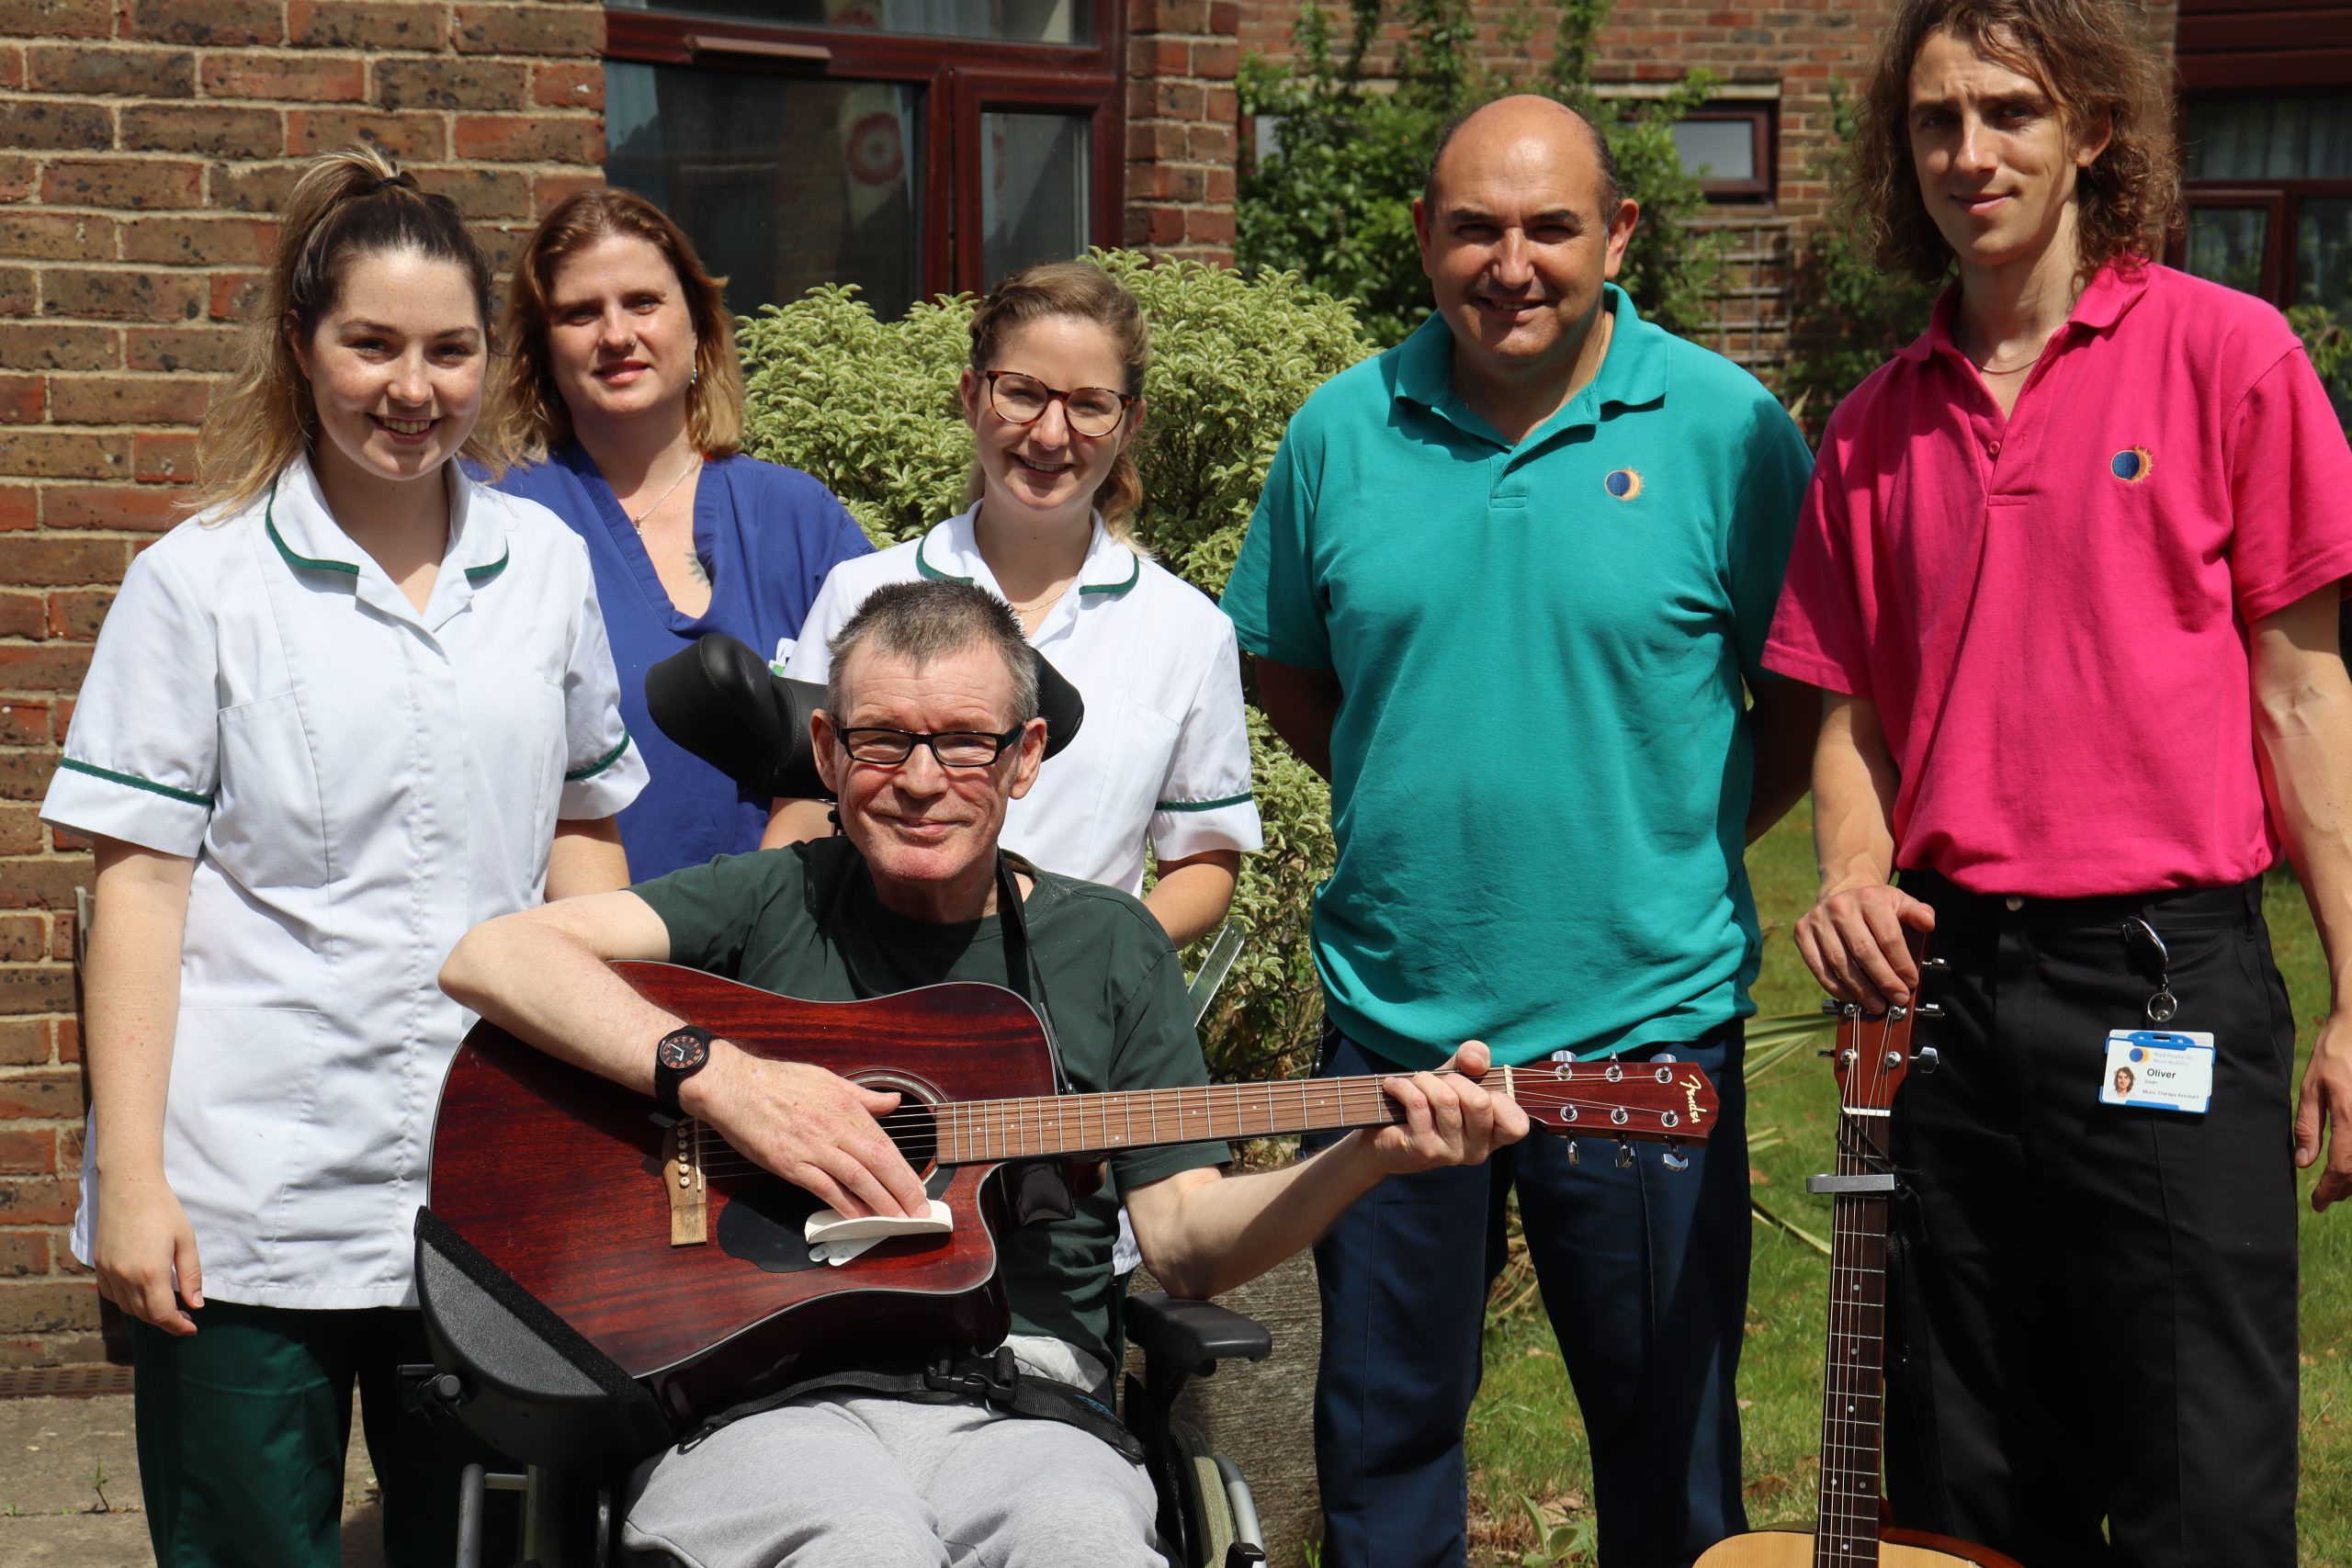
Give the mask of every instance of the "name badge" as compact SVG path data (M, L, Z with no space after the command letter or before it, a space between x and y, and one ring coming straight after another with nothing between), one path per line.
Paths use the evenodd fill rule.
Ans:
M2209 1032L2169 1032L2157 1030L2111 1030L2107 1040L2104 1075L2098 1091L2102 1104L2195 1114L2204 1113L2210 1107L2215 1055L2214 1036Z

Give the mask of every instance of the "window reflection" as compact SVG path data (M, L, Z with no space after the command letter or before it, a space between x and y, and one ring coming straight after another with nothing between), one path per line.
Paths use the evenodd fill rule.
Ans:
M2267 209L2199 206L2191 208L2188 220L2186 271L2252 294L2263 292L2263 265L2269 215Z
M2352 198L2314 197L2302 199L2298 208L2295 303L2322 305L2340 314L2352 308Z
M897 316L919 297L922 283L919 221L921 92L889 84L797 80L610 61L606 65L608 180L649 197L686 229L711 271L727 278L727 305L738 314L792 299L819 283L855 283L878 314Z
M606 0L611 7L758 21L783 26L820 27L886 32L1083 46L1093 42L1091 0Z
M986 113L981 116L982 162L983 270L988 287L1023 266L1076 256L1088 246L1089 126L1084 117L1059 114Z
M2187 176L2193 180L2261 180L2352 175L2352 98L2204 99L2192 102L2188 111Z

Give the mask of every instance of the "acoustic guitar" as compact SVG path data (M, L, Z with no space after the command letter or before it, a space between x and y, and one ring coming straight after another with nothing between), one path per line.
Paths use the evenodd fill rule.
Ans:
M1939 1015L1933 1003L1915 1005L1868 1015L1856 1004L1825 1003L1840 1017L1833 1056L1840 1099L1835 1173L1808 1179L1807 1190L1833 1196L1832 1250L1826 1349L1820 1474L1814 1530L1767 1530L1728 1539L1702 1554L1693 1568L2019 1568L2006 1555L1949 1538L1885 1525L1881 1491L1885 1295L1890 1201L1895 1190L1890 1126L1892 1100L1912 1069L1929 1073L1937 1064L1932 1047L1912 1048L1915 1017ZM1945 965L1927 957L1927 935L1913 931L1908 940L1924 983Z
M1009 989L962 982L853 1003L806 1003L673 964L624 962L614 966L642 996L763 1057L816 1064L854 1081L905 1097L882 1123L952 1222L945 1234L892 1236L836 1265L804 1233L819 1200L754 1166L696 1120L658 1125L650 1100L545 1054L484 1021L462 1043L443 1087L432 1152L430 1206L460 1237L650 1390L672 1420L685 1423L858 1349L996 1345L1009 1325L993 1235L1010 1221L1005 1182L991 1179L1010 1162L1096 1156L1157 1145L1387 1124L1402 1117L1375 1076L1057 1096L1048 1043L1035 1011ZM1690 1064L1559 1063L1488 1068L1483 1083L1515 1099L1537 1125L1610 1145L1629 1165L1634 1140L1700 1143L1713 1131L1717 1101L1713 1083Z

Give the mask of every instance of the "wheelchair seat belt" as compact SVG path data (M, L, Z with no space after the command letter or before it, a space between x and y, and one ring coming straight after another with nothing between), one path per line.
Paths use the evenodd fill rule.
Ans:
M895 1370L863 1367L844 1368L813 1376L715 1415L677 1444L678 1452L687 1451L718 1430L741 1419L772 1410L810 1393L841 1392L875 1393L920 1403L946 1404L967 1401L985 1404L1010 1416L1058 1420L1099 1438L1134 1463L1143 1462L1145 1447L1103 1402L1068 1383L1022 1371L1010 1347L1001 1347L991 1356L936 1356L928 1365Z

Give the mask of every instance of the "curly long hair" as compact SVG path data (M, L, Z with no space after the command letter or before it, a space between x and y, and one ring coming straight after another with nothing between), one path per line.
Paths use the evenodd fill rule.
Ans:
M562 258L610 236L643 239L663 255L678 281L696 338L695 367L698 374L687 394L687 437L704 458L728 457L741 449L746 390L733 340L733 320L723 304L723 280L708 273L685 231L650 201L627 189L606 186L580 190L548 213L526 243L510 283L503 336L505 348L501 402L504 437L516 451L535 460L572 438L572 419L553 378L548 353L553 278Z
M1952 270L1955 256L1927 211L1913 163L1908 129L1908 85L1913 64L1930 34L1948 32L1986 58L2035 80L2058 106L2070 136L2086 140L2107 131L2108 145L2078 179L2077 274L2086 277L2120 257L2156 258L2179 221L2180 168L2175 129L2171 63L2149 38L2143 12L2129 0L1903 0L1883 33L1859 109L1847 190L1854 213L1882 270L1932 283Z
M486 340L492 318L492 272L449 197L428 193L381 148L362 144L311 158L288 196L260 303L242 326L237 366L207 412L198 438L198 473L191 502L225 514L258 499L316 437L316 402L293 345L308 340L339 302L343 281L355 259L380 254L410 252L458 265L463 272ZM511 456L496 432L494 387L485 383L485 408L460 453L495 473L506 467Z

